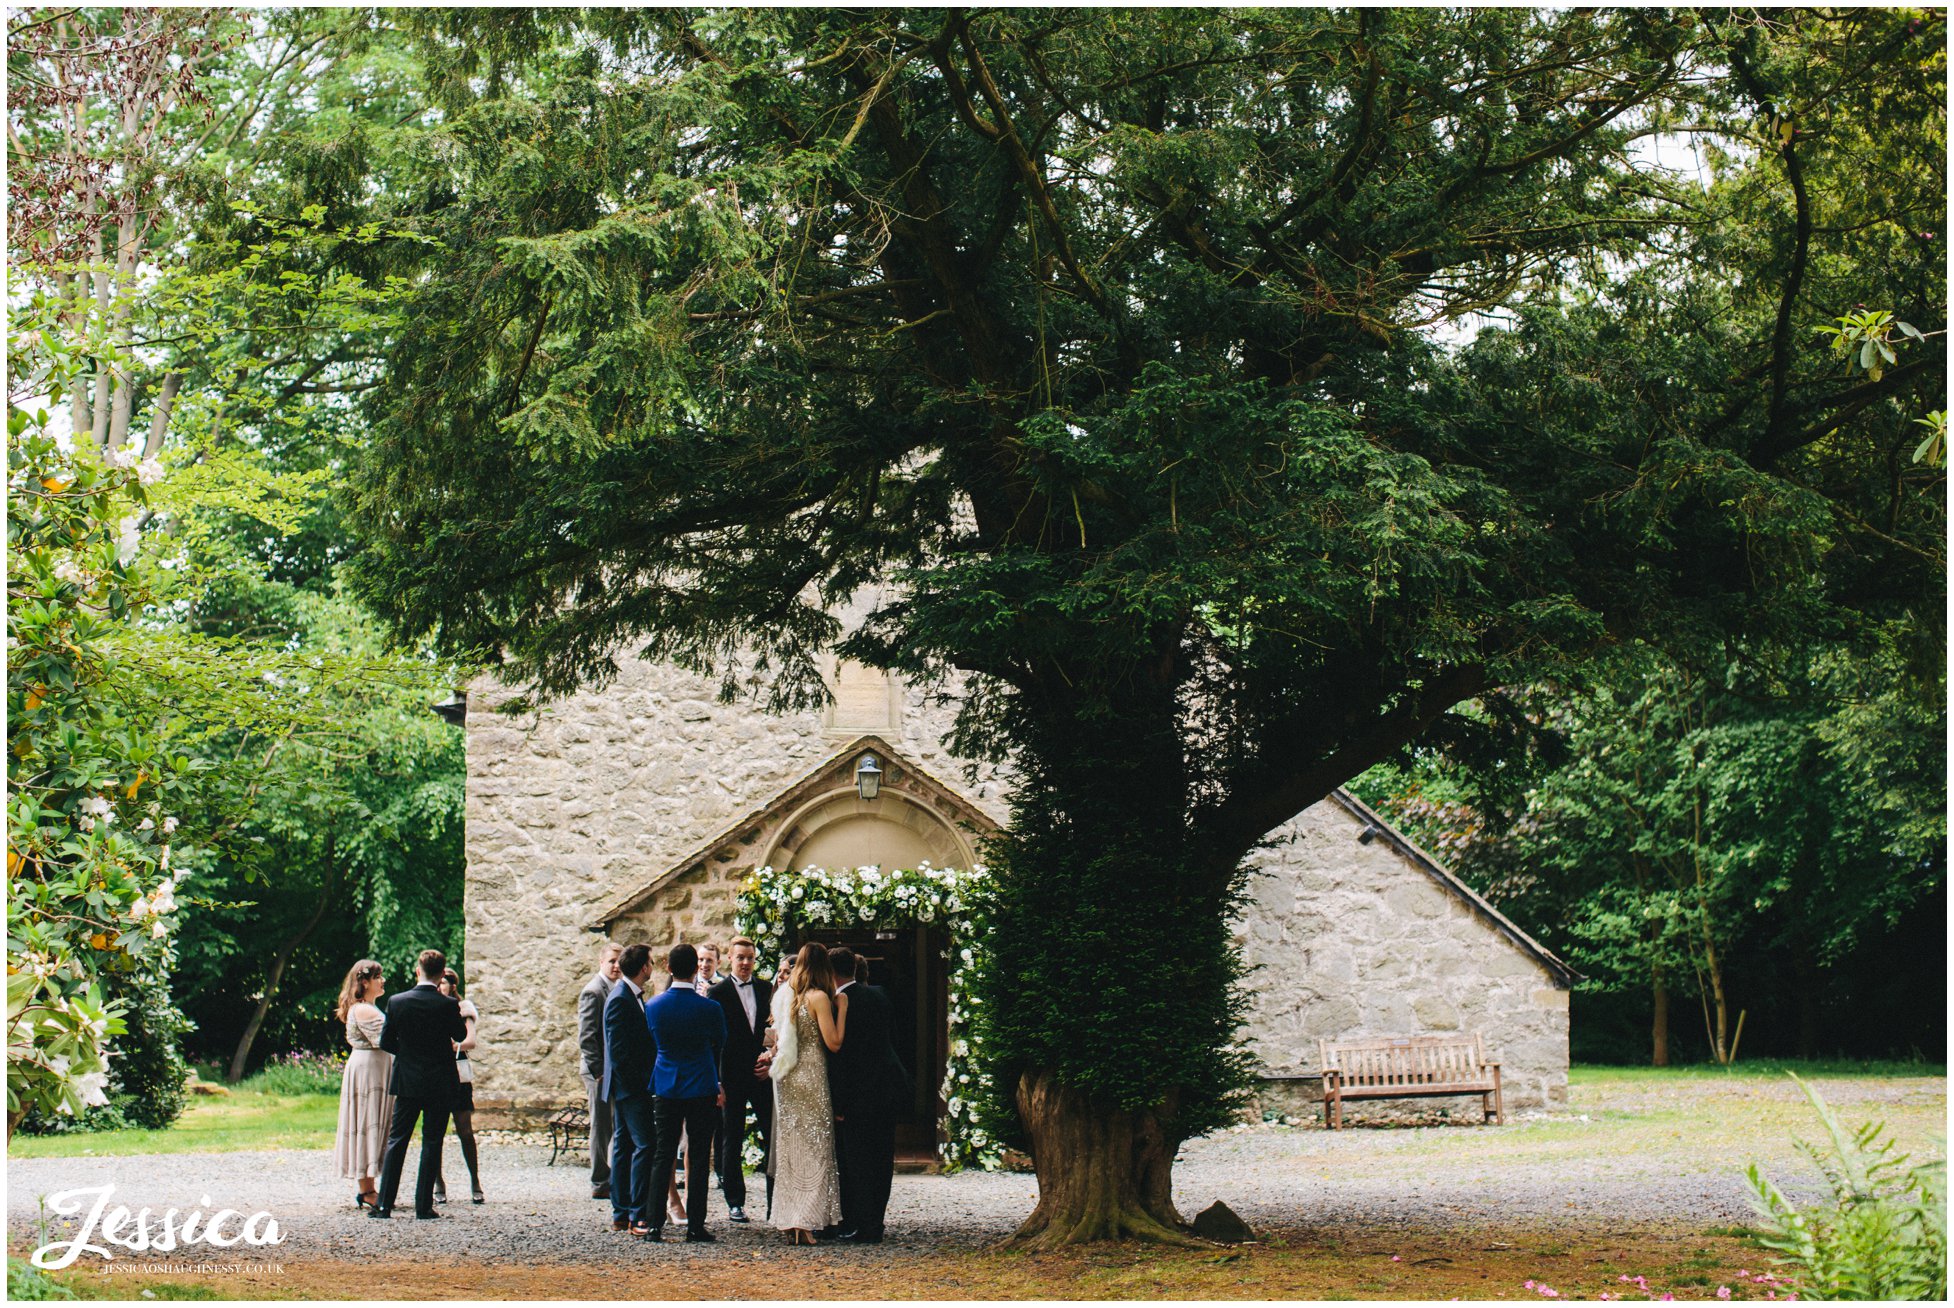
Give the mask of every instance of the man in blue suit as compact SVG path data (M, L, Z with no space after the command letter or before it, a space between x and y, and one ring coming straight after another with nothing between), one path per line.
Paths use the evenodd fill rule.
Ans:
M646 1018L644 988L651 971L651 947L635 943L624 950L619 960L620 978L611 989L603 1011L605 1058L601 1094L612 1107L611 1172L612 1230L646 1234L653 1229L647 1214L662 1213L661 1190L652 1190L650 1182L655 1151L656 1123L652 1087L655 1051Z
M727 1024L722 1006L693 988L699 960L694 946L681 943L670 952L668 963L672 985L649 1004L646 1013L656 1057L652 1075L656 1109L656 1162L642 1220L650 1223L649 1239L662 1239L663 1212L657 1198L665 1194L672 1176L681 1130L690 1140L686 1197L688 1242L710 1242L716 1239L705 1228L708 1194L707 1177L711 1147L724 1097L719 1078L721 1054L727 1039Z

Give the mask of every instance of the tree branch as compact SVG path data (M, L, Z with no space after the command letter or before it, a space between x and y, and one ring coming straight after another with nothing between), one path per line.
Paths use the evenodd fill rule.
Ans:
M1486 667L1471 663L1449 668L1428 679L1420 690L1361 730L1350 734L1342 745L1327 755L1309 758L1299 767L1265 774L1258 785L1240 785L1197 823L1216 837L1220 854L1234 853L1225 861L1229 867L1271 831L1415 737L1456 704L1486 688ZM1274 756L1281 746L1265 740L1264 757Z

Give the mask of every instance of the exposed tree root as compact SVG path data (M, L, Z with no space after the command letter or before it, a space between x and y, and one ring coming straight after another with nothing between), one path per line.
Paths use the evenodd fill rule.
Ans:
M1077 1089L1058 1085L1048 1074L1033 1071L1021 1077L1016 1099L1029 1134L1041 1194L1036 1209L1003 1248L1047 1249L1098 1241L1137 1241L1187 1247L1207 1247L1207 1242L1189 1234L1171 1200L1171 1168L1178 1141L1168 1139L1160 1111L1109 1109L1096 1105Z

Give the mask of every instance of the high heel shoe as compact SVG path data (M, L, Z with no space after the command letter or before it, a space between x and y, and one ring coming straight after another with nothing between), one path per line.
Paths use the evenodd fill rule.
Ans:
M478 1205L483 1204L485 1200L483 1193L477 1186L471 1189L471 1202Z
M435 1189L433 1199L436 1204L445 1204L447 1201L447 1194L444 1186L437 1185Z
M372 1208L377 1201L377 1192L356 1192L356 1208Z

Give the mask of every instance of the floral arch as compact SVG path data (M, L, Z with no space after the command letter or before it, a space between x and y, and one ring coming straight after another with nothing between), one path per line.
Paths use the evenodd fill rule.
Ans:
M762 866L741 883L736 914L736 929L755 942L763 956L777 956L806 929L832 927L899 928L921 926L942 928L948 938L944 956L948 966L948 1056L940 1095L946 1106L939 1155L946 1169L972 1167L993 1170L1003 1167L1004 1144L997 1123L987 1109L989 1069L982 1044L981 999L970 992L975 973L982 964L990 881L982 865L966 870L921 864L913 870L884 870L873 866L837 871L811 867L795 872Z

